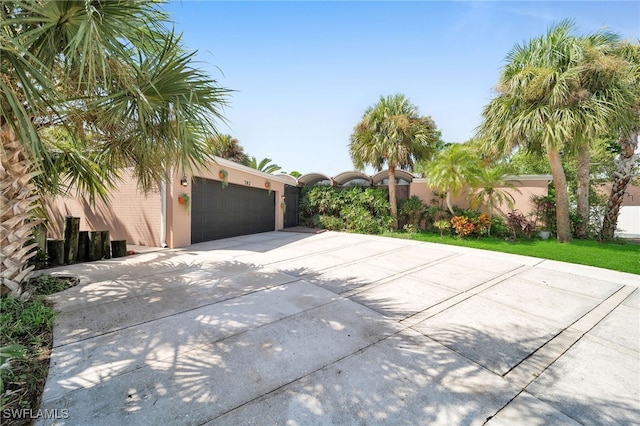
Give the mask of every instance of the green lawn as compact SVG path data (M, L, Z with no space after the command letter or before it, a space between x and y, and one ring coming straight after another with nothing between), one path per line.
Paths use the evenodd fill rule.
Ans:
M566 262L587 265L640 275L640 245L629 243L625 244L615 243L601 243L590 240L575 240L570 243L561 244L554 240L542 240L538 239L513 242L491 237L484 237L480 239L471 238L462 240L451 236L445 236L441 239L438 234L428 233L407 234L403 233L390 233L384 235L400 238L409 238L421 241L468 247L529 256Z

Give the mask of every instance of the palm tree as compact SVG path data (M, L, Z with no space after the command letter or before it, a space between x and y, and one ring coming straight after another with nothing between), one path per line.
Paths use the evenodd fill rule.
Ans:
M433 160L429 163L425 176L429 187L440 192L446 192L446 204L450 213L455 214L451 202L451 198L459 195L463 188L467 185L473 186L477 180L483 168L480 158L464 144L450 144L437 154Z
M393 221L392 226L397 228L397 215L396 182L395 171L399 168L412 168L415 161L430 157L435 151L440 139L440 133L436 128L434 121L429 117L421 117L417 108L402 93L385 97L381 96L378 102L366 110L362 119L355 127L350 139L349 151L354 166L359 169L363 169L365 165L370 165L380 171L385 163L388 168L388 172L390 211Z
M271 163L272 160L268 158L263 158L259 163L255 157L251 157L248 161L246 165L254 169L267 173L272 174L282 169L276 164Z
M517 146L527 151L540 154L546 151L554 181L556 204L557 238L559 242L571 242L567 180L561 161L561 152L588 146L588 142L606 133L618 111L606 100L592 94L585 85L585 80L589 75L587 64L589 50L585 40L569 35L574 25L566 20L553 27L543 36L531 40L523 45L516 45L507 56L507 63L502 71L497 88L498 94L483 110L484 120L479 129L479 133L488 144L508 153ZM602 39L608 39L608 35L602 34Z
M627 129L620 129L618 140L620 151L615 161L616 169L609 198L607 204L604 219L600 233L600 238L604 240L612 240L616 229L619 213L627 186L632 179L637 159L638 139L640 135L640 93L640 45L625 43L620 45L615 54L627 62L628 86L635 96L635 101L630 110L637 121Z
M593 133L599 132L602 137L611 133L611 129L628 129L631 124L638 121L637 112L633 110L637 103L632 82L637 86L637 70L635 78L632 73L633 66L631 62L620 54L620 44L618 35L608 32L600 32L580 39L583 55L581 62L578 66L581 77L581 91L589 94L590 100L595 106L594 111L603 124L597 124L601 130L595 129ZM590 141L586 140L576 146L577 166L577 214L581 219L576 228L576 236L580 238L586 238L589 220Z
M500 206L505 205L510 209L513 209L515 200L512 194L507 190L502 188L507 188L513 191L520 192L513 184L504 179L504 172L502 167L487 168L485 167L480 169L478 174L474 178L472 187L468 195L471 207L475 209L484 208L491 219ZM490 220L488 231L489 236L491 229L491 222Z
M248 155L244 152L244 148L240 144L238 140L227 134L217 135L207 140L212 145L214 154L219 157L241 164L246 164L249 160Z
M3 3L0 9L0 131L3 146L0 185L2 189L2 275L1 292L20 298L29 297L25 287L31 272L26 262L33 252L29 253L32 228L38 221L27 221L42 195L54 195L75 184L89 195L106 197L124 166L131 166L141 188L148 191L178 168L184 171L207 164L213 157L204 138L213 133L228 91L192 65L195 52L187 52L182 47L180 37L167 28L167 16L155 2L89 2L80 0L40 1L17 0ZM65 140L42 136L57 126L69 137Z

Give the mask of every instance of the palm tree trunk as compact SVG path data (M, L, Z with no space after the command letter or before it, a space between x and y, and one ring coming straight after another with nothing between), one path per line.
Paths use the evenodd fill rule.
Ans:
M388 171L388 183L389 195L390 209L390 213L393 219L391 226L392 226L392 229L397 229L398 225L397 212L396 184L395 171L395 166L390 165Z
M576 228L576 238L587 238L587 232L589 220L589 167L590 157L589 144L585 142L586 143L579 144L577 152L577 215L581 219Z
M572 240L569 216L569 209L568 194L566 178L561 162L559 151L556 147L547 146L547 153L553 178L556 198L556 211L557 241L562 243L571 241Z
M638 147L638 139L640 131L636 130L626 137L620 138L619 142L622 150L616 159L616 170L609 198L607 204L607 209L604 218L600 236L604 240L612 240L616 229L619 213L627 186L631 180L633 167L636 161L636 156L635 152Z
M451 202L451 192L452 191L448 190L446 192L446 197L445 199L447 207L452 216L456 216L455 215Z
M35 248L38 243L32 243L32 230L40 222L32 219L31 211L36 207L35 202L38 198L35 194L34 186L30 181L35 174L29 172L30 165L24 154L22 146L15 136L14 132L3 124L0 134L3 149L0 165L0 222L2 230L0 238L1 269L0 276L0 295L9 294L16 299L23 300L30 296L27 286L34 265L28 266L28 260L36 255Z

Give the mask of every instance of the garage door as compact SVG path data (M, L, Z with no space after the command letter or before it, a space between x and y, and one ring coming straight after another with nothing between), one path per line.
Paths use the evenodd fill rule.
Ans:
M193 178L192 184L191 209L191 243L195 243L236 236L275 230L275 193L260 189L245 186L230 184L226 187L222 188L221 182L200 178Z

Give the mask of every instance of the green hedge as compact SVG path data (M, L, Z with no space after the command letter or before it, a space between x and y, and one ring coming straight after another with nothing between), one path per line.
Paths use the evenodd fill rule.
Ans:
M304 186L300 203L300 210L301 220L304 225L332 230L371 234L379 234L388 230L392 221L387 190L382 189L353 186L345 188L335 188L325 185Z

